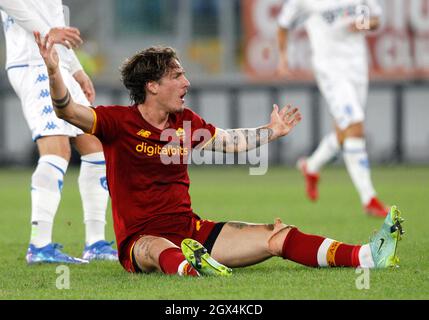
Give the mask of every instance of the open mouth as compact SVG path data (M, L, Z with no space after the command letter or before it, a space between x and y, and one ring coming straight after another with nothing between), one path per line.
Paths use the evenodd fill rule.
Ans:
M180 98L182 101L183 103L185 101L185 97L187 93L186 91L184 94L180 96Z

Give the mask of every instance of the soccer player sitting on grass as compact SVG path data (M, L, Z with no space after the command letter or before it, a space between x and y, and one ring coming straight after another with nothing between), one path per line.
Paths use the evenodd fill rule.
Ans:
M224 152L239 152L252 149L286 135L299 123L302 117L296 108L286 107L280 110L275 105L269 124L258 128L225 130L213 127L184 105L184 99L190 84L174 50L167 47L152 47L138 53L125 62L122 69L122 79L134 102L133 106L99 106L94 109L80 105L73 101L58 69L58 59L50 39L42 39L36 32L35 36L41 54L48 68L52 98L57 116L98 137L103 145L106 160L108 185L112 201L114 227L118 245L120 263L129 272L146 272L160 271L166 274L229 276L232 268L253 265L274 256L282 257L307 266L387 267L397 264L396 246L402 232L398 210L393 206L381 229L370 243L365 245L350 245L319 236L303 233L295 227L283 223L277 218L273 224L256 224L237 222L218 223L202 219L193 212L188 190L190 182L187 171L187 162L165 164L165 159L174 154L187 158L192 148Z

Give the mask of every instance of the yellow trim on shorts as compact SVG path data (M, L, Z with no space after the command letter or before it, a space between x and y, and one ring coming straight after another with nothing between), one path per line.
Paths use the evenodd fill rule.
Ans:
M134 269L133 256L133 250L136 243L140 238L136 239L138 240L135 240L130 249L129 254L130 259L131 263L131 265L133 268ZM133 272L137 272L137 270L134 270L135 271Z
M93 113L94 117L94 121L90 132L91 135L95 135L94 134L96 130L97 120L97 115L94 109L92 108L90 108Z

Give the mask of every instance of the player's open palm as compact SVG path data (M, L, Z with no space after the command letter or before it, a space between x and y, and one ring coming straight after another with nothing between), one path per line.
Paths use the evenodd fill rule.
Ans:
M279 112L279 107L275 104L271 115L271 119L270 126L273 130L275 136L279 137L287 135L301 120L302 118L301 114L297 108L293 108L289 105L283 108Z
M59 57L57 52L54 47L54 41L50 38L49 34L42 39L40 32L35 31L34 34L35 39L37 44L39 48L39 51L49 71L55 71L59 64Z

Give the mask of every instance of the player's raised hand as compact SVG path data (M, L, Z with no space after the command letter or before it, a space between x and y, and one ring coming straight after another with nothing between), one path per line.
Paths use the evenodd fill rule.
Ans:
M48 69L48 71L53 72L58 68L59 62L59 57L54 47L54 43L48 34L47 36L46 36L42 39L40 32L34 31L36 32L33 32L36 42L39 48L39 51Z
M67 47L68 49L75 48L79 47L83 42L80 36L80 32L77 28L69 27L56 27L49 30L48 34L53 43L57 44L61 44Z
M270 128L273 129L273 133L275 137L279 137L287 135L301 120L302 118L301 114L297 108L293 108L289 105L283 108L279 112L279 107L275 103L271 116L271 121L269 125Z

